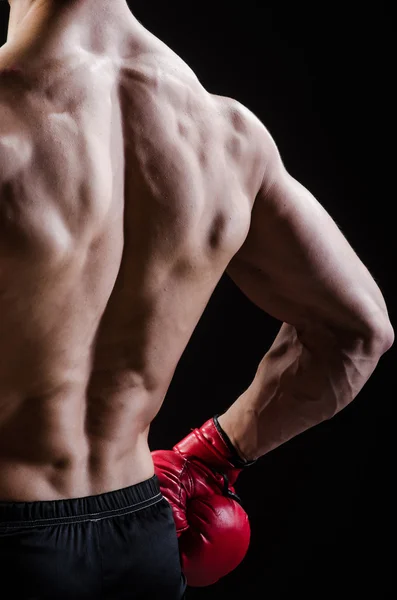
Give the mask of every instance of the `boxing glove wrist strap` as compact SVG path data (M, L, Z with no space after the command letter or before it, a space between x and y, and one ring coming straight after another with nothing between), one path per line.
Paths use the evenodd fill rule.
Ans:
M213 417L214 424L219 434L222 438L227 446L231 454L229 460L233 466L239 469L243 469L252 465L256 463L257 459L249 461L241 457L238 453L235 447L228 436L219 423L218 417L221 416L218 414Z

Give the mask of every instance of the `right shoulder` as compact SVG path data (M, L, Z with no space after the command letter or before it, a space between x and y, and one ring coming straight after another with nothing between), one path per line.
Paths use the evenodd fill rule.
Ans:
M2 184L16 175L25 164L31 160L32 156L32 140L23 121L15 110L13 104L4 95L0 93L0 184Z
M232 98L212 95L225 115L234 133L246 140L246 144L249 149L249 156L245 166L249 194L252 199L252 206L257 196L264 186L271 185L272 181L277 177L277 173L282 165L282 161L275 141L268 129L256 114L241 102Z

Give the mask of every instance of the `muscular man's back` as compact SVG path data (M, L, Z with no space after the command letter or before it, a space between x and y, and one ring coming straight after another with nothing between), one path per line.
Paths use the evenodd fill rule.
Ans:
M65 61L20 73L2 72L0 92L0 450L0 499L5 500L44 500L91 495L123 488L153 476L154 469L147 441L148 430L163 401L178 362L222 274L248 234L253 201L260 186L261 171L253 135L254 123L238 103L208 94L188 67L174 53L141 27L131 34L131 52L128 56L108 58L79 51ZM10 55L1 50L0 67L8 67Z

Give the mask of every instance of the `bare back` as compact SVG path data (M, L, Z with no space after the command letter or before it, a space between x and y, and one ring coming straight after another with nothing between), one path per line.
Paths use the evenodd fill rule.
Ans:
M180 358L220 278L249 233L251 210L261 179L251 122L240 105L232 100L208 94L191 71L172 51L151 36L131 45L131 55L118 62L79 55L36 78L34 73L1 75L0 81L0 500L31 501L85 496L119 489L151 477L154 471L147 440L150 423L159 411Z

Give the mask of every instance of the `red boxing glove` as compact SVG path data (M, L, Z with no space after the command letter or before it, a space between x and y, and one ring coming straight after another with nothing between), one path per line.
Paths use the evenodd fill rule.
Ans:
M156 451L152 453L156 474L159 480L161 491L172 507L178 536L182 568L189 586L198 587L211 585L236 568L246 555L250 540L250 528L247 514L242 507L233 486L241 470L257 461L245 462L240 458L228 437L219 425L217 416L208 421L199 429L195 429L170 451Z

